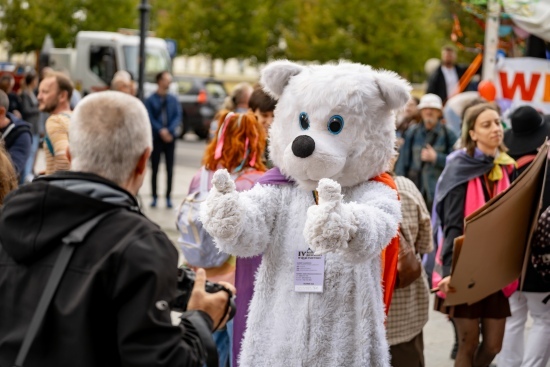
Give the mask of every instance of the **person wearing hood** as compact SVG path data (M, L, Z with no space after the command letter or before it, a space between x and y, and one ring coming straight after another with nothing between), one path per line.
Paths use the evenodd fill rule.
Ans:
M142 214L135 197L143 182L152 145L151 131L146 109L137 98L118 92L109 91L90 94L76 108L70 128L70 143L67 154L73 171L60 172L38 178L8 195L0 212L0 353L0 366L13 366L18 353L58 256L67 247L61 242L73 230L95 218L102 218L76 246L26 357L26 366L80 366L203 366L207 357L206 345L213 343L210 331L223 326L227 315L228 296L227 292L205 293L205 270L198 271L187 311L177 326L172 325L169 303L176 297L177 267L177 251L162 230ZM225 284L228 289L235 291L231 285Z
M9 101L8 96L4 92L0 90L0 128L1 140L3 140L12 162L17 175L19 178L24 172L26 163L31 153L32 135L30 125L26 122L18 118L13 114L8 112L9 106Z
M507 299L517 286L517 282L484 298L480 301L470 305L464 304L448 307L443 303L447 293L453 292L451 272L454 239L464 234L464 218L478 209L491 199L508 188L510 184L510 175L514 172L515 161L506 153L507 149L503 144L503 129L499 113L494 105L485 103L468 108L464 119L462 137L465 148L451 154L437 185L434 204L435 222L434 228L438 233L437 239L442 238L442 243L438 248L433 276L433 284L438 286L439 290L434 303L435 309L445 314L452 315L458 336L459 345L454 366L488 366L501 349L506 317L510 316L510 307ZM480 345L480 334L483 340Z
M502 351L498 358L499 365L515 367L524 366L536 366L545 367L550 359L549 341L550 337L550 302L545 302L550 292L550 283L544 281L535 269L531 261L528 261L523 287L510 296L509 300L512 315L507 319ZM521 106L510 114L511 129L504 133L504 142L509 149L508 154L518 162L517 176L523 172L534 159L539 149L550 135L550 116L545 117L540 114L531 106ZM547 170L546 183L543 190L542 214L550 205L550 170ZM525 344L525 329L528 313L532 316L533 323L528 335L528 339Z

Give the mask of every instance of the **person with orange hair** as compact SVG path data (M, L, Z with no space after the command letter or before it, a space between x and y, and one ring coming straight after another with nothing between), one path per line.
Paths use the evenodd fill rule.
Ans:
M204 175L203 171L207 172L208 191L211 189L211 183L214 172L219 169L227 169L234 179L237 191L245 191L251 188L266 170L263 160L264 153L266 146L266 131L252 112L244 113L236 113L222 110L219 115L216 134L207 147L203 159L203 167L196 173L191 182L188 195L199 192L201 184L201 179ZM228 260L219 267L206 269L207 279L214 282L225 281L235 285L236 267L239 268L241 259L237 259L233 256L229 256ZM225 330L220 330L213 334L218 348L220 366L228 365L230 359L233 339L233 321L229 321ZM237 305L237 313L246 312L246 308L239 311L239 305ZM253 279L249 279L249 284L253 285Z

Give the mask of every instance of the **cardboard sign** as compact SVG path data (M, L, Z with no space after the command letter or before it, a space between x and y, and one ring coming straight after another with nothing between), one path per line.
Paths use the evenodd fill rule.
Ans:
M548 156L548 144L544 144L536 158L531 164L512 184L506 191L495 197L465 219L464 241L461 247L460 254L452 270L451 285L456 289L456 293L448 293L445 303L446 306L475 303L511 283L525 273L530 254L530 243L539 215L542 204L543 187L546 175Z

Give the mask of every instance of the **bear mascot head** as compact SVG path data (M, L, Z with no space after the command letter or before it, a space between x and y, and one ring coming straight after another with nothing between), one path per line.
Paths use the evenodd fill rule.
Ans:
M278 100L273 123L270 129L270 158L283 174L293 179L303 188L309 190L316 189L320 178L331 178L345 188L356 185L386 171L394 154L395 134L395 118L392 110L400 108L409 100L410 84L391 71L377 71L366 65L347 63L306 67L287 61L278 61L270 64L263 70L261 80L264 90Z

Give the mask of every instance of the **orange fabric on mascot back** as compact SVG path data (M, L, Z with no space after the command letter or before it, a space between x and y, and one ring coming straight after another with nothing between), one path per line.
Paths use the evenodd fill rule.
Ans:
M399 237L397 234L391 241L389 245L383 250L381 255L382 265L382 283L384 291L383 296L385 307L385 313L388 314L389 309L391 302L394 288L396 280L399 249ZM371 180L382 183L397 191L397 187L392 177L388 173L384 173L374 178Z

